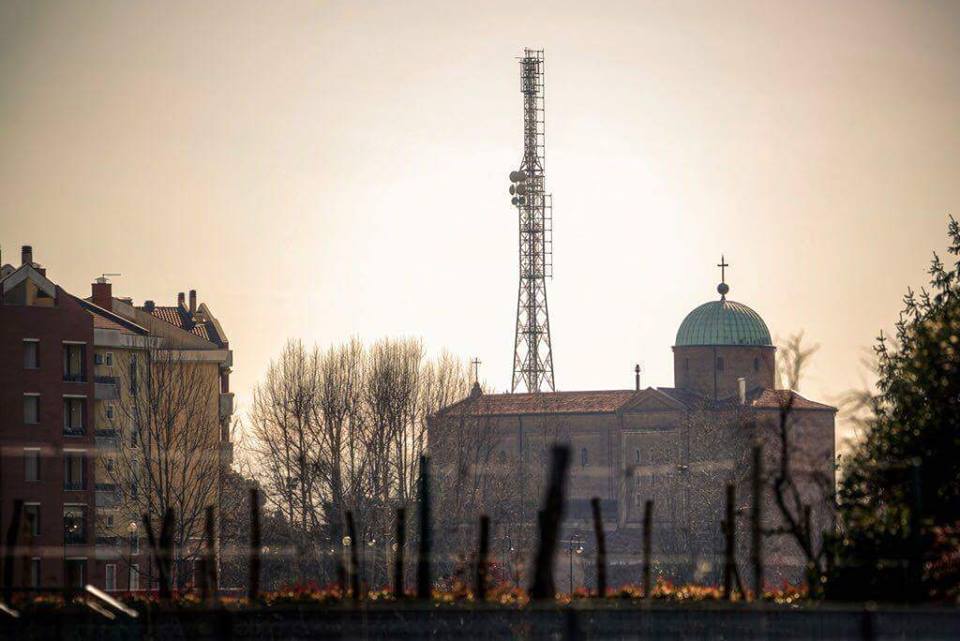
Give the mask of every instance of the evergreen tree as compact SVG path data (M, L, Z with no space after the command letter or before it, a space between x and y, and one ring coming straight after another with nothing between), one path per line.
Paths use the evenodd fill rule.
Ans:
M855 448L845 466L839 493L843 530L830 592L836 597L899 600L917 600L939 591L930 574L923 571L936 565L934 541L960 520L960 226L951 216L949 224L950 254L955 262L947 268L935 253L929 271L931 288L916 294L908 289L893 343L881 334L875 348L878 367L877 393L870 399L871 411L864 440Z

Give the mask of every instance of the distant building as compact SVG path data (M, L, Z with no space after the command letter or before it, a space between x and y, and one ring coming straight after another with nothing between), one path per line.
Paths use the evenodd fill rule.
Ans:
M190 292L190 307L181 293L177 307L133 306L131 301L112 297L111 284L101 277L93 286L91 298L84 300L71 295L49 280L44 269L33 261L32 248L24 246L20 266L0 265L0 492L0 531L6 533L13 516L15 502L22 502L23 523L15 570L15 586L41 588L79 587L88 582L110 590L149 589L151 577L139 515L130 507L129 488L117 488L112 470L119 438L131 439L138 429L119 410L132 392L130 378L152 353L174 353L185 368L196 368L205 382L202 394L216 420L206 442L221 468L229 467L232 457L229 428L234 403L228 384L233 355L221 326L205 305L196 306L196 292ZM219 507L219 480L204 499Z
M814 525L821 532L833 527L829 507L833 488L835 408L806 399L793 391L775 389L776 351L763 318L745 305L726 299L727 284L719 285L720 298L695 308L680 324L674 347L674 386L640 389L638 371L635 389L524 394L483 394L477 385L470 396L440 411L429 420L429 448L436 465L440 489L457 488L456 509L470 504L471 496L487 493L478 503L495 519L493 547L502 559L511 559L507 551L531 542L544 489L551 445L568 444L572 455L558 571L563 590L569 581L582 587L592 582L593 527L589 500L600 498L609 552L611 584L638 582L644 504L653 499L654 554L657 570L668 577L717 582L722 574L724 541L721 528L727 483L735 484L740 527L741 573L747 570L752 443L764 443L768 470L776 463L776 437L781 409L788 404L793 447L797 448L794 463L811 506ZM784 537L767 538L767 580L799 579L804 562L798 549ZM765 527L779 524L771 493L765 499ZM807 473L827 480L826 496L818 497ZM477 515L466 510L460 526L473 527Z

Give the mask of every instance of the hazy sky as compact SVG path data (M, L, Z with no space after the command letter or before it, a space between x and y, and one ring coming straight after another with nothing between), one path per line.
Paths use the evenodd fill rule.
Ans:
M557 382L560 389L629 388L637 360L645 363L644 385L672 385L672 342L686 312L715 296L719 255L727 255L730 297L757 309L777 337L802 330L821 347L802 392L832 402L868 376L860 362L880 329L893 325L905 287L922 285L931 250L943 250L947 217L960 201L960 3L876 2L523 3L393 2L2 2L0 6L0 241L5 262L19 262L19 245L29 243L56 283L85 296L93 277L116 271L115 293L172 305L178 291L196 288L224 325L236 357L233 384L243 408L253 385L289 336L328 345L351 336L420 335L429 347L483 359L482 376L497 389L509 387L517 287L517 212L509 204L507 175L521 159L521 102L517 56L525 45L546 50L547 185L555 201L555 279L548 284Z

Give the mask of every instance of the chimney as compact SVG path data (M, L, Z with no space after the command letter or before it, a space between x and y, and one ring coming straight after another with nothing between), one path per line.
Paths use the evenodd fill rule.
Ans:
M639 364L635 364L635 390L638 391L640 390L640 377L641 369Z
M191 315L196 313L197 305L197 294L196 290L192 289L189 292L189 310Z
M28 264L32 266L33 262L32 246L28 245L23 245L21 254L22 258L22 265L26 265Z
M97 277L91 287L92 298L92 302L98 306L112 312L112 285L105 276Z
M144 305L143 307L145 312L151 313L154 311L155 307L155 302L152 300L146 300L144 301Z
M746 381L744 377L740 377L737 379L738 385L739 397L739 401L741 405L746 405Z
M185 295L183 292L179 292L178 295L178 307L183 308L185 308Z

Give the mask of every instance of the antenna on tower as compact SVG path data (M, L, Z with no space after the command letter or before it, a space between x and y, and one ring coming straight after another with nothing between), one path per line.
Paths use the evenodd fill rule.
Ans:
M544 193L545 182L544 133L544 58L542 50L525 49L520 61L521 69L521 91L523 98L523 129L524 151L519 169L510 173L512 204L517 208L519 216L519 283L514 358L511 393L523 387L529 392L554 391L555 385L545 280L552 277L552 195Z

